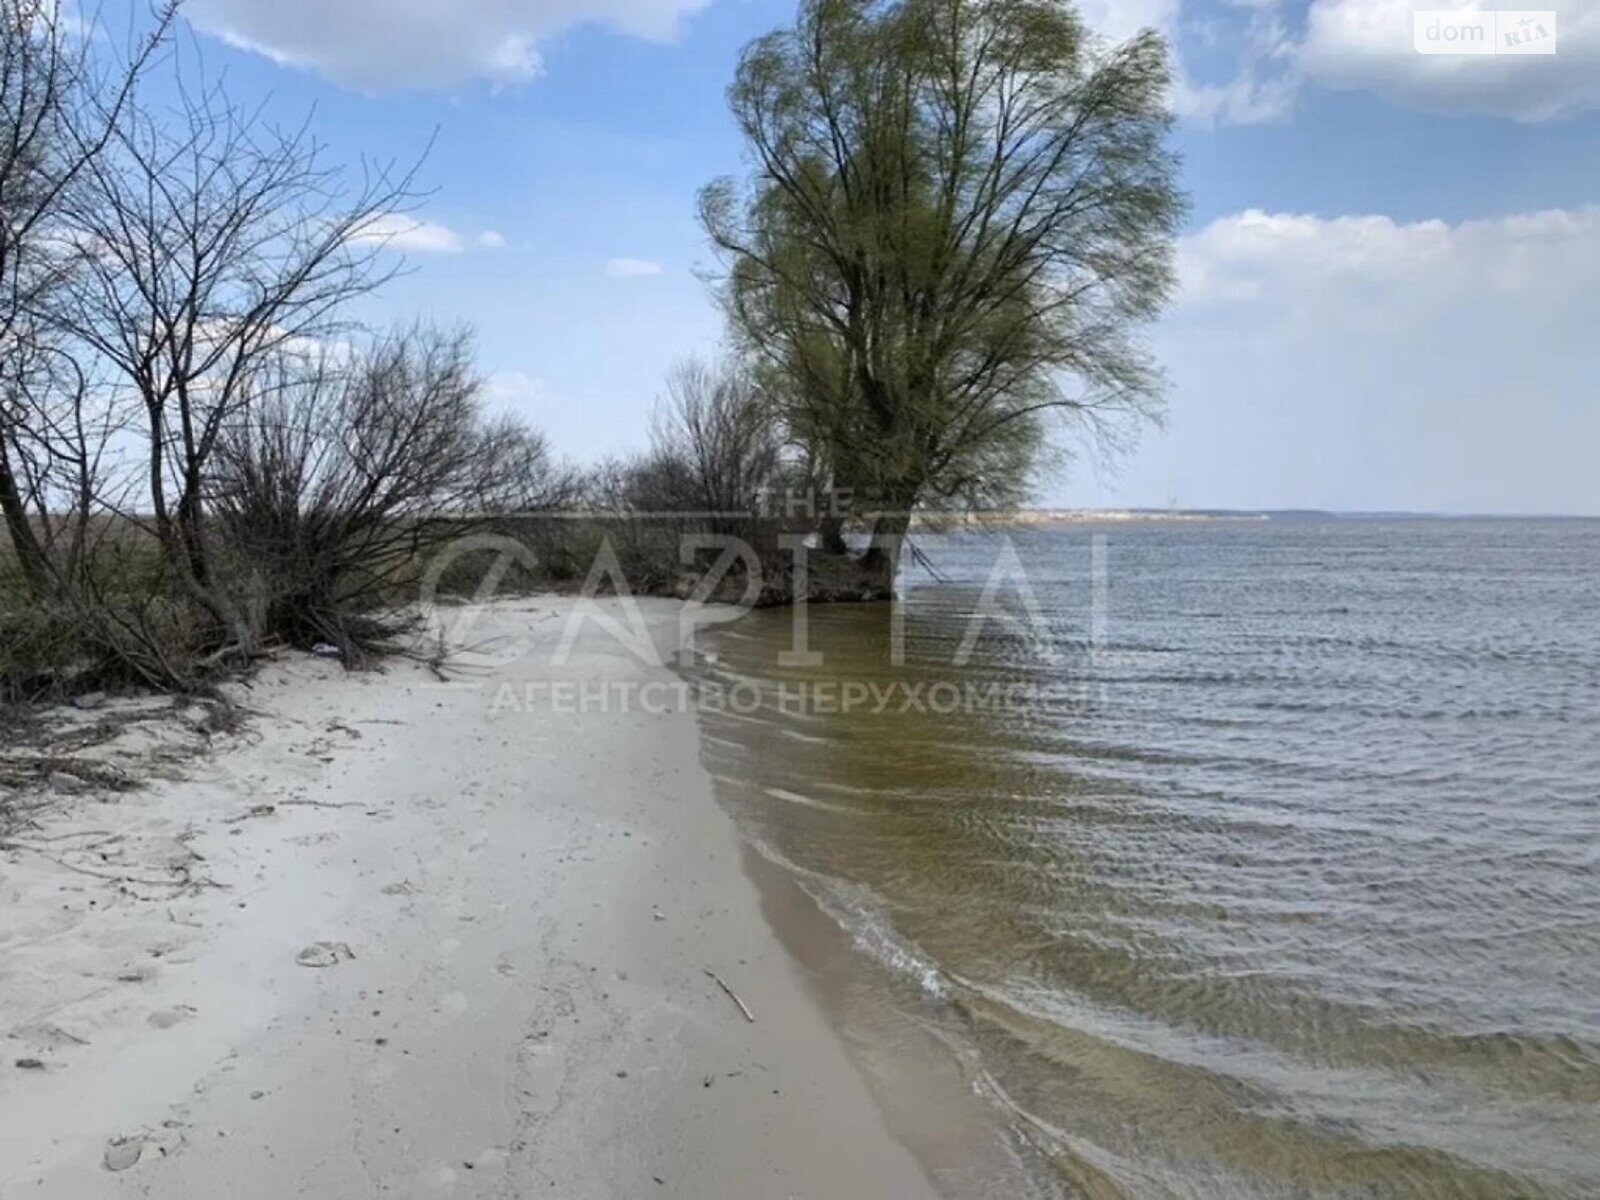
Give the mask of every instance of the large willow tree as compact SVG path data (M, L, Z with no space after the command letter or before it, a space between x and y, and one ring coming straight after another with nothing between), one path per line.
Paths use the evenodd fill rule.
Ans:
M752 42L741 61L729 100L753 159L747 181L718 180L701 193L702 219L725 266L723 302L793 434L823 473L877 523L879 565L890 569L910 513L919 506L992 505L1021 497L1060 416L1100 429L1116 418L1156 413L1160 379L1139 339L1140 326L1158 312L1172 288L1172 242L1184 207L1167 148L1169 71L1163 40L1148 31L1115 48L1099 44L1060 0L803 0L797 24Z

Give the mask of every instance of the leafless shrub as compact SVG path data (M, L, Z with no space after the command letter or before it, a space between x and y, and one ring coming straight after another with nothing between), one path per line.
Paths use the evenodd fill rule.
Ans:
M553 462L542 436L514 421L486 419L468 335L416 327L348 355L289 356L252 383L250 400L222 431L209 495L229 572L241 590L238 607L249 610L259 635L301 645L326 641L357 659L384 643L397 629L391 611L435 555L457 539L511 513L561 502L570 477Z
M83 252L59 320L88 351L107 362L134 396L148 450L141 508L164 551L173 581L214 618L218 641L252 651L253 623L216 576L206 510L211 465L224 431L252 402L263 372L285 355L340 335L350 328L347 306L394 274L394 260L382 260L383 238L375 233L390 214L412 202L409 173L380 169L351 184L304 127L281 132L233 105L216 86L190 92L180 81L177 111L159 117L137 105L126 110L105 153L89 163L71 215Z
M214 673L275 643L334 642L353 659L371 651L395 626L379 610L406 595L438 547L460 535L571 499L578 482L524 424L484 414L467 336L417 328L370 342L351 319L352 303L387 280L400 262L383 254L401 215L416 202L409 171L376 166L354 177L329 162L307 126L280 130L234 105L218 86L191 87L174 55L175 105L159 110L137 102L134 85L170 26L172 8L156 10L152 34L105 70L85 49L98 39L72 37L56 0L0 0L0 535L0 701L133 680L181 690L204 689Z
M706 534L739 539L765 558L775 555L778 524L768 515L768 495L789 477L783 441L757 384L734 364L688 360L673 370L651 426L651 449L634 457L605 460L589 474L584 499L593 516L592 524L567 531L568 557L592 556L608 544L630 588L644 592L681 592L697 568L680 557L687 537ZM709 560L720 552L708 546L700 557Z
M58 0L0 0L0 518L14 571L13 588L35 603L46 603L82 565L89 508L85 493L98 468L109 411L89 396L85 371L59 334L57 305L81 258L69 218L128 111L134 87L171 25L173 7L157 9L151 30L120 61L105 48L110 44L76 27ZM89 51L99 41L99 57Z
M666 402L658 408L652 432L654 452L642 465L640 485L655 491L665 507L694 512L711 532L733 534L749 531L751 519L759 515L781 465L783 444L778 425L752 377L732 364L709 365L693 358L678 365L668 378Z

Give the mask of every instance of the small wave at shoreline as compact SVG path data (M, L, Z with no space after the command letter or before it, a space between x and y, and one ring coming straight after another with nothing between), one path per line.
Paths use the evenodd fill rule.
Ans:
M1041 678L1040 704L1028 713L794 713L773 702L741 714L702 714L705 750L725 804L759 857L790 879L879 974L853 991L854 1018L879 1031L909 1020L935 1038L1004 1125L1039 1153L1056 1185L1077 1196L1574 1198L1600 1195L1600 1022L1587 999L1600 992L1600 897L1592 890L1600 753L1581 731L1600 720L1600 629L1558 621L1600 577L1582 539L1554 526L1485 550L1466 522L1392 536L1384 530L1129 531L1112 551L1115 645L1162 647L1161 670L1139 655L1086 655L1087 586L1059 571L1073 533L1035 534L1039 597L1059 636L985 638L964 677L939 663L958 645L983 557L911 592L903 667L888 663L883 610L845 605L813 611L811 637L828 666L778 669L792 632L784 614L752 614L725 640L719 670L766 691L812 679ZM1541 560L1534 589L1511 602L1517 571L1494 563L1481 587L1458 579L1464 564L1495 554ZM1294 542L1295 572L1271 569L1280 538ZM1484 654L1500 621L1516 651ZM1230 613L1232 620L1193 621L1194 611ZM1047 678L1089 663L1090 677ZM1075 648L1046 662L1041 645Z

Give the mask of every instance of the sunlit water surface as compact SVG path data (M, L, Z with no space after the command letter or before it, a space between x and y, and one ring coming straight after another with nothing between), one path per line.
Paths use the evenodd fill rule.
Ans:
M707 757L750 844L800 882L873 963L870 985L882 1011L855 1033L901 1019L934 1034L1046 1175L1039 1190L1094 1197L1600 1197L1600 522L1278 520L1064 527L1011 532L1042 621L1008 582L997 596L1024 621L987 624L965 666L953 665L1004 543L976 533L924 542L940 578L911 573L901 668L890 664L891 627L884 606L816 607L808 618L822 666L779 667L794 638L789 612L753 613L719 638L717 677L764 690L760 711L704 714ZM1027 705L871 705L833 713L797 703L799 683L892 685L901 699L934 683L1011 684ZM1098 588L1091 568L1098 535L1107 569Z

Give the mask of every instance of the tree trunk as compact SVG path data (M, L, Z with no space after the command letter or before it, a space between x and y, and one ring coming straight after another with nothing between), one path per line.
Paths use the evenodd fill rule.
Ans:
M869 547L860 560L862 570L872 587L881 591L886 598L893 596L901 554L910 523L910 505L904 508L892 511L878 518L874 526Z
M10 464L8 450L4 440L0 438L0 509L3 513L5 527L25 584L33 600L43 600L50 590L50 576L49 565L34 529Z
M192 476L185 481L185 489L177 507L176 516L183 552L186 557L190 571L197 583L206 588L211 583L208 560L206 555L201 525L203 517L199 493L199 480Z
M836 515L827 515L822 518L819 531L820 548L826 553L843 556L849 554L849 547L843 535L844 517Z

